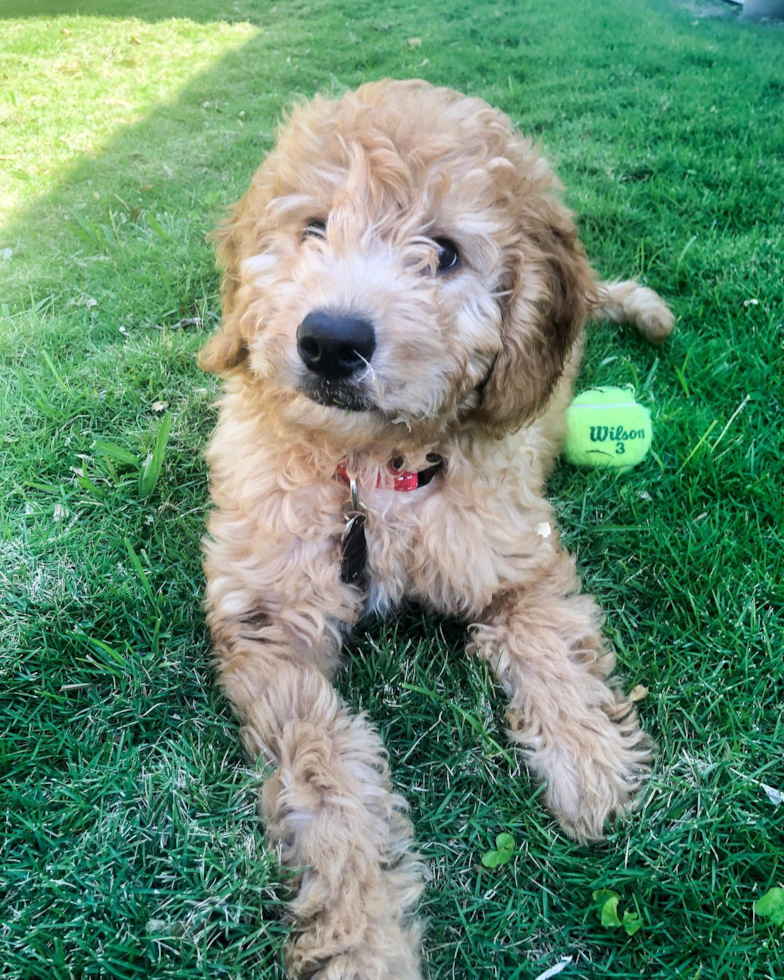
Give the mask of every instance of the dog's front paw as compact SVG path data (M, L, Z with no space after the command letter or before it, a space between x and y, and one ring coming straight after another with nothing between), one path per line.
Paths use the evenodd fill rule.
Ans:
M300 980L419 980L421 973L402 964L381 963L375 960L369 960L365 952L359 953L353 951L333 957L327 962L314 967L312 971L298 974Z
M603 836L606 823L634 806L637 793L648 769L641 757L630 766L618 765L618 760L604 759L601 753L590 757L583 748L575 754L567 754L556 761L554 767L548 771L545 797L548 807L568 834L578 840L584 842L600 840Z
M603 838L605 823L634 807L637 795L648 773L652 756L652 742L638 727L633 715L617 723L602 713L591 717L589 723L575 726L573 721L568 731L562 730L555 739L546 743L540 742L533 751L528 743L528 764L539 776L546 780L545 799L547 806L568 834L583 843Z
M335 941L336 937L333 929L324 929L324 924L300 933L287 949L287 975L298 980L420 980L419 955L420 936L417 927L403 928L396 922L368 924L361 937L354 936L351 942L343 948Z

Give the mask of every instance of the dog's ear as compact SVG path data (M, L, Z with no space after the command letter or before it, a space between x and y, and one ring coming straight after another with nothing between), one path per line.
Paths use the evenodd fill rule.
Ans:
M236 206L228 220L210 235L209 239L217 243L216 253L218 266L223 272L221 287L222 320L220 330L210 338L199 354L198 363L203 370L217 374L224 374L238 367L248 357L248 350L240 326L241 315L236 302L240 284L241 240L247 195Z
M595 281L570 211L554 197L542 195L535 203L522 209L519 218L519 236L507 253L506 292L502 317L502 346L491 375L483 390L478 418L490 429L498 434L518 428L541 412L560 378L570 352L579 336L595 291Z

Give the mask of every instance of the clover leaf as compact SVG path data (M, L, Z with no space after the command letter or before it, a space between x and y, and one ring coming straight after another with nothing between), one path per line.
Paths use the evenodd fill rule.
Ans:
M483 866L489 869L492 869L505 864L509 862L514 854L516 843L512 835L508 833L501 833L495 838L496 850L492 850L485 853L481 859Z
M618 893L608 889L603 889L593 893L594 900L598 902L600 907L599 912L601 924L607 928L617 928L621 926L621 922L618 916L617 908L620 900Z
M621 919L618 913L618 907L620 900L620 894L610 889L601 889L593 893L593 899L598 905L598 910L601 923L605 928L614 929L622 927L628 936L632 936L642 928L643 922L641 914L625 910Z
M784 888L778 887L773 887L754 904L755 911L758 916L769 919L772 924L784 928Z
M628 910L625 910L623 916L622 925L627 935L632 936L643 927L643 920L639 913L633 913Z

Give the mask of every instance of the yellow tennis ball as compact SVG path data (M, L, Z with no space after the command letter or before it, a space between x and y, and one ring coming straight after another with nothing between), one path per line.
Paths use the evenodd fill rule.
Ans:
M565 459L574 465L601 467L629 468L642 461L649 451L652 441L652 429L650 411L635 401L632 386L618 387L605 386L588 389L577 396L567 410L567 434L564 450Z

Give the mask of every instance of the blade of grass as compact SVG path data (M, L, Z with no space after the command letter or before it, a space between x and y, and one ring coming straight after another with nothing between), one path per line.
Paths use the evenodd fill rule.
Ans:
M139 496L143 499L149 498L154 491L160 477L171 428L171 413L167 412L158 429L154 446L152 453L148 456L140 472L139 479Z
M40 351L45 362L48 366L56 381L61 388L70 394L70 389L58 372L49 354L43 347Z
M125 537L124 540L129 557L134 568L151 602L155 603L155 597L148 578L134 549L128 537Z
M107 440L98 437L94 439L93 448L97 450L101 453L115 460L137 468L139 467L139 460L133 453Z

